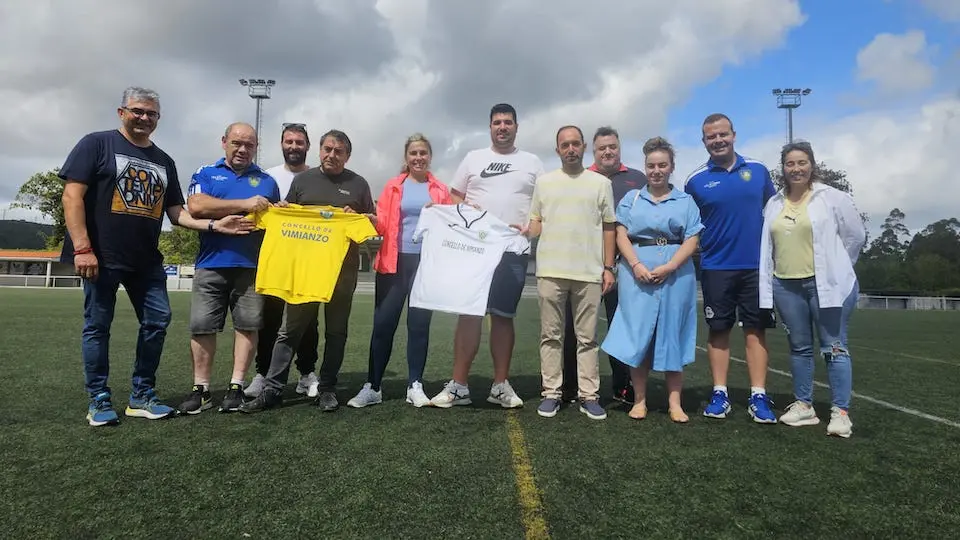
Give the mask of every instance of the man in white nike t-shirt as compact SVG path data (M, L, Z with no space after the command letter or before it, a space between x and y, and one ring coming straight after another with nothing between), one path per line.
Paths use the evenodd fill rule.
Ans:
M306 160L310 146L310 141L304 123L288 123L283 125L281 136L281 147L284 163L266 170L267 174L274 178L278 185L281 199L285 198L296 175L309 169ZM283 300L270 296L265 296L263 315L263 327L260 332L255 364L256 373L251 383L245 390L245 396L255 398L262 392L271 360L273 347L281 324L285 304ZM316 397L319 391L319 382L315 372L318 355L319 338L318 323L314 322L303 336L297 354L296 364L301 376L296 389L298 393Z
M534 154L518 150L514 145L517 132L517 116L513 106L501 103L494 106L490 113L491 147L471 151L466 155L449 185L454 202L465 202L491 214L510 226L526 227L535 181L544 171L542 161ZM487 400L507 409L524 405L509 383L508 376L515 338L513 321L525 283L529 254L529 244L525 239L504 252L492 278L486 309L491 318L489 343L494 366L494 382ZM483 316L460 315L455 332L453 377L431 401L434 406L443 408L471 404L468 383L470 368L479 349Z

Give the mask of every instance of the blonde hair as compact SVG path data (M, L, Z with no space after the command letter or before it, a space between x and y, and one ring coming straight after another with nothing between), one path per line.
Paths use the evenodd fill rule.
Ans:
M403 155L404 157L401 169L401 173L409 173L409 168L406 159L406 155L410 145L417 142L421 142L426 145L429 153L432 157L432 146L429 140L421 133L417 132L409 136L405 142Z
M648 139L645 143L642 150L645 156L647 156L656 151L663 151L669 154L671 165L675 165L675 152L672 145L664 138L659 136Z

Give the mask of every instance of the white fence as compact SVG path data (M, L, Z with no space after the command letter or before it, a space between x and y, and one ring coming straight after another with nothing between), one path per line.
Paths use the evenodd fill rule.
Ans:
M927 310L960 311L960 298L946 297L921 297L899 296L876 296L860 295L858 302L858 308L863 309L906 310Z
M946 297L877 296L869 295L861 295L858 302L858 309L904 310L960 311L960 298ZM33 288L71 288L75 289L80 287L80 278L76 276L14 275L0 275L0 287ZM192 287L192 273L189 278L183 275L167 276L168 291L190 291ZM373 294L374 286L371 272L362 272L356 290L356 294ZM537 295L536 286L528 282L523 291L523 297L534 299ZM700 296L698 290L698 301Z

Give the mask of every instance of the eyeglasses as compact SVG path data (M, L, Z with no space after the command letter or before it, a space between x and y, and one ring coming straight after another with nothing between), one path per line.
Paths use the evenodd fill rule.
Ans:
M159 118L160 114L159 112L151 110L146 110L139 108L134 108L122 107L122 109L128 112L136 117L141 117L145 116L151 120L155 120Z
M299 128L304 129L306 128L306 124L302 123L283 123L282 126L283 129L294 128Z

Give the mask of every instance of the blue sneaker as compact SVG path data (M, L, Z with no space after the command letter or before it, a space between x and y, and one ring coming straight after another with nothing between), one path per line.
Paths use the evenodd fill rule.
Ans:
M765 394L754 394L750 397L748 410L750 415L756 423L770 424L778 422L772 409L773 401Z
M586 400L581 402L579 410L593 420L604 420L607 416L605 409L600 405L599 400Z
M724 419L731 410L730 402L726 392L715 390L712 394L710 401L703 411L703 416L707 417Z
M537 410L538 415L548 418L555 416L561 407L561 401L554 398L544 398L541 402Z
M126 416L133 417L147 418L152 420L166 418L175 414L175 409L159 402L154 389L150 389L140 396L131 396L129 404L125 412Z
M86 417L90 426L114 425L119 423L118 416L112 407L111 398L110 394L106 392L101 392L91 399Z

